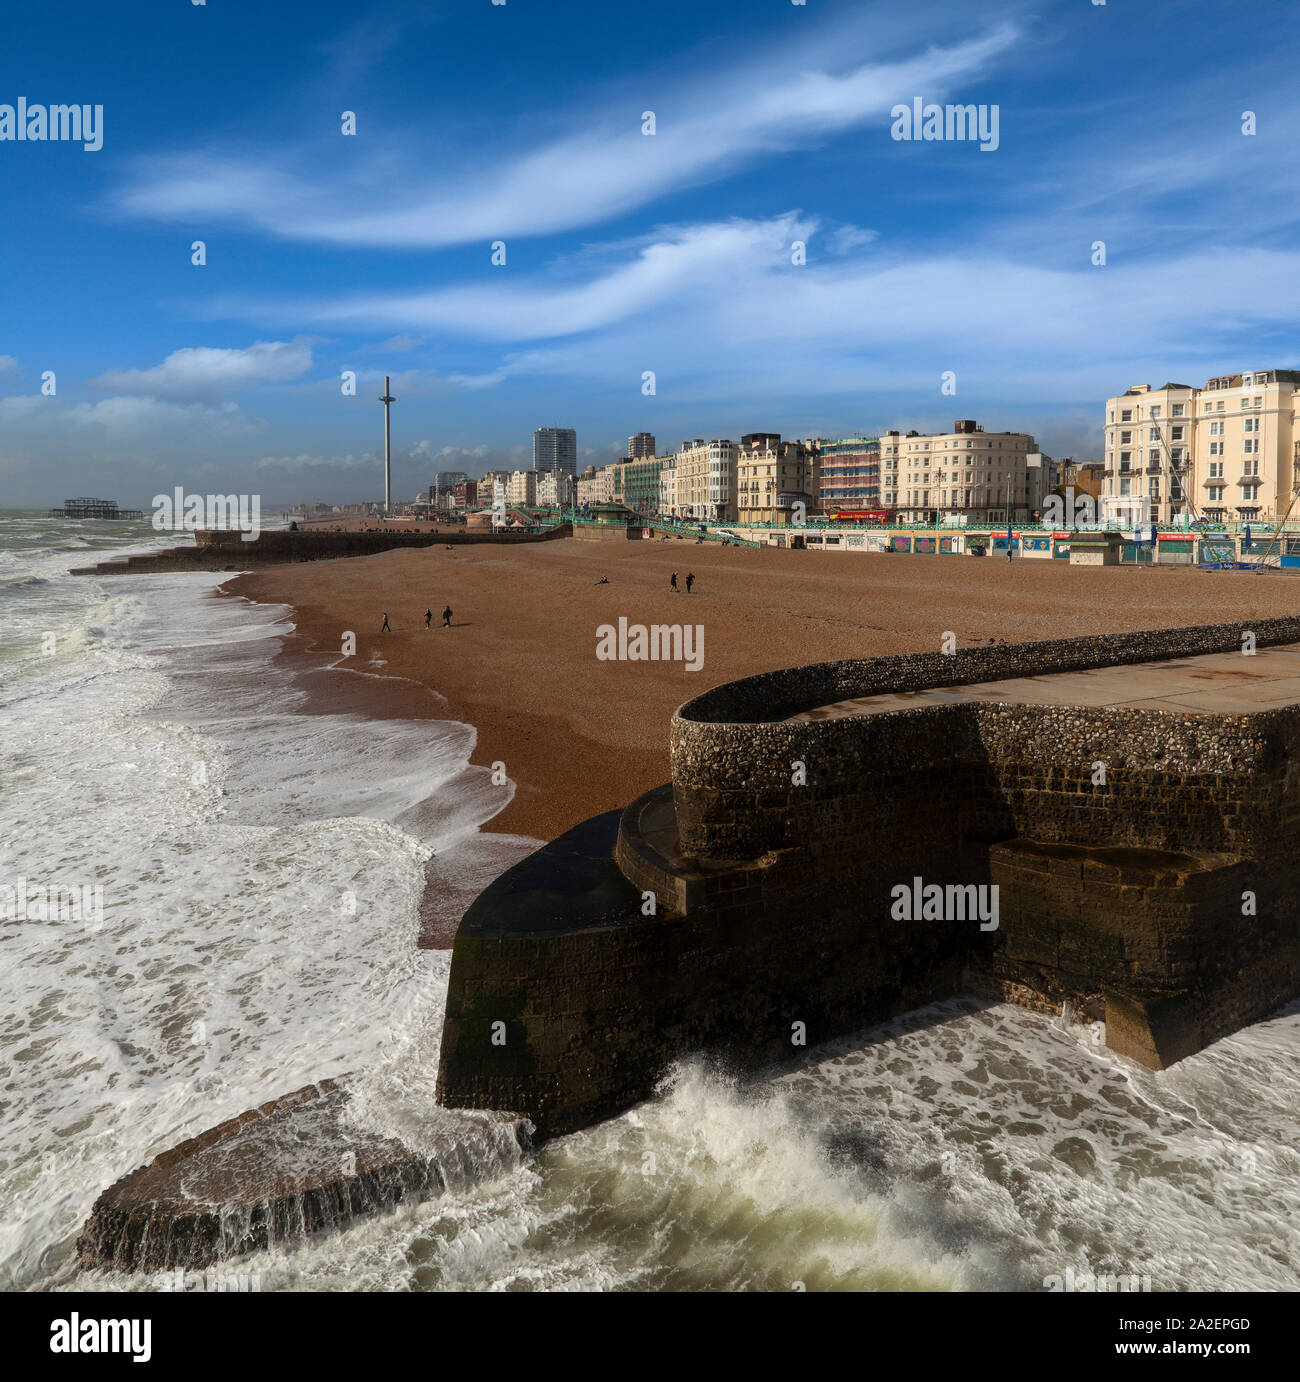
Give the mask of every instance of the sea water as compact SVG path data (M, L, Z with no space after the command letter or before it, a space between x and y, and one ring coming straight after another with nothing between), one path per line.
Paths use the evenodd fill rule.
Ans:
M289 673L274 662L292 612L217 594L214 573L71 578L66 568L173 542L141 524L62 521L0 510L0 884L102 888L101 918L0 920L0 1287L80 1287L72 1244L98 1193L158 1152L252 1106L323 1077L353 1073L358 1118L417 1147L433 1143L442 1125L432 1098L449 954L415 946L425 878L454 910L536 843L482 831L514 790L468 764L475 732L456 723L305 714ZM558 1140L525 1159L485 1145L476 1184L323 1237L256 1254L224 1269L264 1289L1036 1289L1065 1275L1115 1277L1150 1288L1294 1289L1300 1278L1300 1009L1297 1005L1157 1074L1108 1053L1091 1028L1005 1006L954 999L809 1054L800 1067L742 1082L698 1057L680 1062L655 1098L610 1123ZM96 1273L97 1287L156 1290L157 1278Z

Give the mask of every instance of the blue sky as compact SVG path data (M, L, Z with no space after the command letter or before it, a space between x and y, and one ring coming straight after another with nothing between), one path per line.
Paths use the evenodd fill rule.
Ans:
M139 503L172 489L258 493L266 503L369 498L381 493L382 375L392 375L395 493L409 499L436 471L528 462L534 426L575 426L584 464L614 458L631 432L653 430L663 451L685 439L766 430L802 436L948 427L954 417L1034 433L1050 454L1097 455L1104 398L1132 383L1200 382L1221 371L1300 365L1298 7L1290 3L1126 0L991 4L660 0L648 5L526 0L294 6L173 0L124 6L55 3L5 16L0 102L103 104L103 146L0 141L0 506L53 503L79 492ZM998 145L893 140L891 107L914 100L998 106ZM342 395L341 371L357 372L357 396ZM205 241L207 265L191 265L192 241ZM343 111L356 112L356 135L341 134ZM44 370L54 370L57 394L41 395Z

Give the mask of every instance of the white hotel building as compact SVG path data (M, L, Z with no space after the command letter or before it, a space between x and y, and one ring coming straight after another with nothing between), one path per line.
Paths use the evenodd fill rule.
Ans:
M1159 389L1136 385L1106 402L1103 519L1126 525L1135 521L1165 524L1186 522L1189 515L1215 520L1266 521L1282 518L1291 503L1300 474L1300 437L1296 417L1300 371L1269 369L1211 378L1202 388L1168 382Z

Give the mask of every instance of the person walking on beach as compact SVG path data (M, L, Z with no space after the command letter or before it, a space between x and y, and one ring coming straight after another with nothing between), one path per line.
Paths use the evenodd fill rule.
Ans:
M425 621L426 619L426 629L431 628L432 613L431 609L426 610Z
M688 573L685 579L686 589L688 595L691 593L695 578L693 573Z
M391 630L387 613L385 612L383 616L383 624L380 631L383 632L391 632Z
M444 607L443 616L443 627L446 628L451 626L452 613L450 606Z
M670 589L675 592L679 590L677 578L677 572L672 572L670 579Z

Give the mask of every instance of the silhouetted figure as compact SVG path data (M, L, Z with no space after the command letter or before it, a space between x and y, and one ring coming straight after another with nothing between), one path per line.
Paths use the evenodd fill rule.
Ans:
M387 631L391 633L391 630L387 613L385 611L383 618L383 624L380 631L383 632Z
M692 593L692 589L695 579L692 573L688 573L685 579L686 589L688 594Z
M677 572L672 572L670 579L670 589L675 592L679 590L677 576Z
M449 606L444 608L443 615L443 627L451 627L452 611Z
M602 576L594 585L608 584L610 579L606 576Z
M426 611L425 619L426 623L426 629L431 627L432 614L432 610L430 609Z

